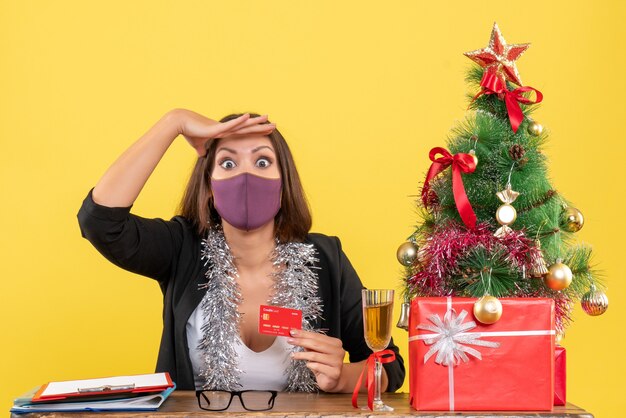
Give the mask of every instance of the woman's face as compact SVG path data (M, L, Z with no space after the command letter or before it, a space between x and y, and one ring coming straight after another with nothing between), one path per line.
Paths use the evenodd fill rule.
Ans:
M211 177L217 180L232 177L244 173L248 173L267 178L280 178L280 172L277 159L276 154L269 137L253 135L253 136L238 135L221 138L218 142L214 165Z

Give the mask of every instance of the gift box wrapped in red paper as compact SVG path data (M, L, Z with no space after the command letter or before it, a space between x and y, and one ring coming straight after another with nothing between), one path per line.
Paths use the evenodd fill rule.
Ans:
M566 404L566 349L558 344L555 348L555 388L554 405L561 406Z
M410 399L413 407L418 410L552 410L554 398L554 303L552 299L542 298L501 298L503 312L499 321L490 325L480 324L473 315L474 298L415 298L411 303L409 333Z

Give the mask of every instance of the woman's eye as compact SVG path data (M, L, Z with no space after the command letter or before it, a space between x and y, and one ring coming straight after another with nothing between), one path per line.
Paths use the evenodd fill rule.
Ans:
M265 158L261 158L256 162L256 166L260 168L266 168L270 166L271 165L271 161L269 159Z
M232 169L236 167L236 166L235 162L229 159L222 161L220 164L221 167L228 170L228 169Z

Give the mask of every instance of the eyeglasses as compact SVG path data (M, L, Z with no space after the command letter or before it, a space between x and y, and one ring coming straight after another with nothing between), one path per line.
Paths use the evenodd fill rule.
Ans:
M204 410L215 411L224 411L230 407L233 397L238 396L242 407L249 411L265 411L273 408L275 399L277 395L277 391L247 390L242 391L198 390L196 393L199 407Z

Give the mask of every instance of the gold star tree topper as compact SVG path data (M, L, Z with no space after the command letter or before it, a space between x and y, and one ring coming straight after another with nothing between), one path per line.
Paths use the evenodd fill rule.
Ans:
M488 47L464 53L464 55L471 59L484 68L484 78L488 76L495 76L501 81L503 86L506 86L505 80L507 80L521 86L522 82L518 71L515 62L529 47L530 43L520 44L507 44L498 27L497 23L494 23Z

